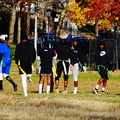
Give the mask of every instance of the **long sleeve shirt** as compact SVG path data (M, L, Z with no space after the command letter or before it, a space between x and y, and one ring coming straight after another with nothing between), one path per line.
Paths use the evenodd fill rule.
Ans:
M84 63L82 54L79 48L75 46L76 47L72 47L71 50L71 60L72 64L76 64L75 63L81 62L82 66L84 66Z
M33 44L28 42L22 42L20 43L16 46L15 57L16 64L18 64L18 60L19 60L26 63L27 62L34 63L36 59L36 54L35 49Z
M106 66L110 65L110 63L106 52L105 49L99 49L95 52L94 59L97 65L102 65Z

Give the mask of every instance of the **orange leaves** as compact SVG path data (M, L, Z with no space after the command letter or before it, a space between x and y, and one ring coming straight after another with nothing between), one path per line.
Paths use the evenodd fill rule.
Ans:
M111 15L111 12L114 0L91 0L90 4L89 4L85 7L90 8L93 10L86 12L87 17L88 15L89 17L90 22L92 18L92 21L94 17L95 21L98 21L99 23L99 29L105 28L103 29L109 30L113 25L111 23L110 19L109 19Z
M70 16L71 15L72 20L76 22L76 23L79 27L83 25L87 22L91 23L89 24L94 24L96 21L99 22L100 27L101 29L104 28L107 30L111 27L113 26L113 22L115 18L115 17L120 15L120 0L115 0L117 1L113 0L82 0L84 1L78 0L76 4L75 0L70 0L70 6L69 11L71 12ZM84 2L85 4L82 3Z
M106 19L102 19L100 22L99 29L103 29L103 28L107 31L108 31L113 27L114 27L113 23L112 25L110 21Z

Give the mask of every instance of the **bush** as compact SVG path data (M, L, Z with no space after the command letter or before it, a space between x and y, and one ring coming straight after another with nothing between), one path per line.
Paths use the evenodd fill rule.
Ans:
M9 46L11 47L11 54L10 52L11 56L11 59L14 60L15 58L15 52L16 46L14 45Z

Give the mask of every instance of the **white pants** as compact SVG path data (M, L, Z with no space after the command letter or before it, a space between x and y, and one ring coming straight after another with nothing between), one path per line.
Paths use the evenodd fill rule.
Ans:
M2 60L0 63L0 80L3 80L2 69Z
M73 74L73 77L74 81L78 81L78 71L79 67L77 62L76 65L75 63L73 67L72 70L70 66L69 70L68 75Z

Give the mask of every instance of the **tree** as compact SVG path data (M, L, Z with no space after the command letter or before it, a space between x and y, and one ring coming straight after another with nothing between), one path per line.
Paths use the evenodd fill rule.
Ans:
M114 2L111 0L106 0L108 1L104 0L92 0L88 3L90 4L85 7L88 8L92 9L86 12L87 19L92 25L94 22L95 26L96 29L95 30L95 35L98 36L98 28L100 28L106 30L111 30L109 29L113 27L113 23L108 19L111 14L110 12L111 10L111 4Z
M73 21L78 22L76 23L80 23L76 25L80 27L83 26L87 23L92 24L90 25L95 25L95 36L98 36L98 28L101 29L109 30L109 29L114 26L113 25L112 21L111 21L108 19L111 15L111 5L113 4L114 0L70 0L72 1L71 6L72 6L74 7L70 7L71 14Z

